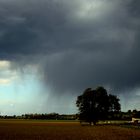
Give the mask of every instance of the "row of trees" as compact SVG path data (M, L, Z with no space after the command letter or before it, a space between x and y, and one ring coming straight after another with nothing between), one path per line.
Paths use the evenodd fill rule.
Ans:
M62 114L54 113L44 114L40 114L34 113L36 114L25 114L18 116L14 115L12 116L4 115L0 116L0 119L28 119L43 120L79 120L80 118L80 114ZM112 113L108 114L107 119L108 120L126 120L131 121L133 116L135 118L140 118L140 111L136 110L129 110L126 112L121 112L121 111L117 113Z
M76 104L79 110L79 118L80 120L89 122L91 124L95 124L99 121L97 120L105 120L109 118L110 115L112 117L120 113L121 109L121 106L119 102L119 98L117 96L113 95L107 93L106 89L102 87L99 87L95 89L89 88L88 88L84 91L82 95L78 96L77 99Z
M14 116L10 116L4 115L6 116L0 116L1 119L28 119L43 120L75 120L79 117L78 116L77 114L68 114L70 115L65 114L61 114L61 115L57 113L42 114L38 114L37 113L33 114L24 114L19 116L13 115Z

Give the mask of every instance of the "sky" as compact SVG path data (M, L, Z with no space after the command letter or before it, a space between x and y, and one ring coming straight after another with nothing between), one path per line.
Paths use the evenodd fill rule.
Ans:
M0 0L0 112L2 115L9 114L7 115L31 113L47 113L56 112L61 114L66 113L66 114L77 113L78 111L75 104L77 96L82 94L85 89L89 87L94 88L98 86L103 86L107 89L108 93L116 95L120 98L120 102L122 106L122 110L135 109L140 110L140 54L140 7L140 0L65 0Z

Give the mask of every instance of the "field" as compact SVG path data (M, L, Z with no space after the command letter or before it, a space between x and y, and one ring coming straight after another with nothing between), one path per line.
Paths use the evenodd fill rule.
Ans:
M22 120L0 120L0 140L140 140L140 129L129 128L120 126L107 125L87 126L82 126L77 122L61 122L55 121L57 122L40 121Z

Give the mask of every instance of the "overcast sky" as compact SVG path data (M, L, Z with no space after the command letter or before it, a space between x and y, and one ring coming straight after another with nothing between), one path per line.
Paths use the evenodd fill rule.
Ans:
M140 109L140 54L140 0L0 0L0 110L1 114L41 113L57 112L60 113L76 113L77 111L75 104L76 97L82 93L88 87L96 88L98 86L103 86L107 89L109 93L117 95L120 98L123 110L134 109Z

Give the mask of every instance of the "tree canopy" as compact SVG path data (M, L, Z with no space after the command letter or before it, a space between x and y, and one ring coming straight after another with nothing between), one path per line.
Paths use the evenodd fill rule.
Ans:
M78 96L77 99L76 104L79 110L80 120L83 120L89 122L90 124L92 123L97 124L95 123L99 120L103 120L108 118L109 113L114 113L119 112L121 108L120 106L119 99L118 97L114 95L108 94L106 89L103 87L97 87L96 89L88 88L84 91L82 95Z

